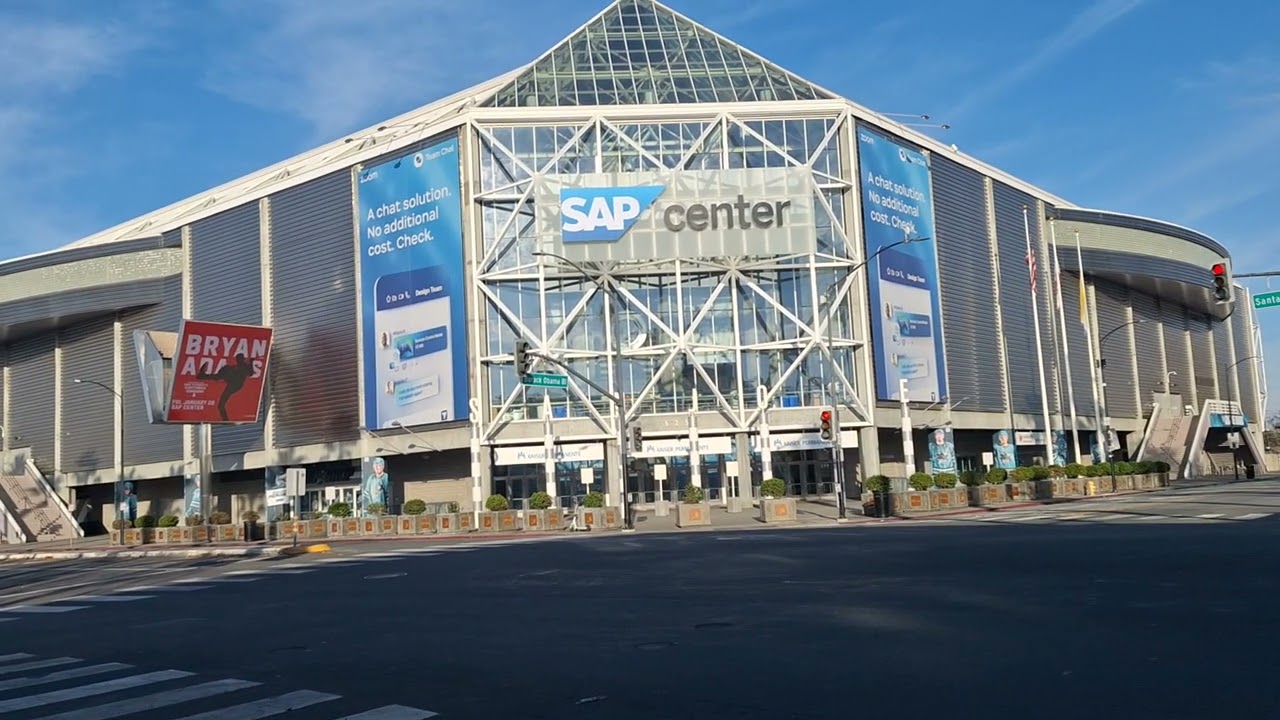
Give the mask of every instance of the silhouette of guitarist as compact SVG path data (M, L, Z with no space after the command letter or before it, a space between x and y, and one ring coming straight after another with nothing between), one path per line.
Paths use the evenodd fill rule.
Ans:
M242 389L246 381L253 375L254 369L252 364L244 354L237 354L235 364L228 363L215 373L209 374L202 371L197 373L197 378L203 380L214 380L223 382L225 386L218 402L218 408L220 416L223 421L228 421L227 404L233 395Z

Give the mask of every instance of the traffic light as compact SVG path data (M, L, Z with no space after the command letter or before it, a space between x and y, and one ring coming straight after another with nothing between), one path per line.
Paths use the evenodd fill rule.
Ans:
M820 414L820 421L819 426L821 440L832 440L832 412L828 409L823 409Z
M637 453L643 452L644 448L642 427L637 426L633 426L631 434L632 450Z
M1225 263L1215 263L1212 267L1213 281L1213 291L1215 302L1220 303L1227 303L1231 301L1232 297L1231 287L1232 283L1228 265Z
M530 369L531 359L529 353L530 346L527 340L517 340L515 344L514 353L514 365L518 377L522 378L527 375Z

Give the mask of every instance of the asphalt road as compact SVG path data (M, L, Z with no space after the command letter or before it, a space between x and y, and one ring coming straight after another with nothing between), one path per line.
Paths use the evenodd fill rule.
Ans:
M0 716L10 719L104 720L119 717L251 720L295 707L288 719L523 718L592 719L932 717L967 718L1280 718L1276 552L1280 547L1280 482L1263 482L951 518L814 529L581 536L498 545L384 543L341 547L336 555L249 561L93 561L0 566L0 597L43 587L89 582L83 587L0 600Z

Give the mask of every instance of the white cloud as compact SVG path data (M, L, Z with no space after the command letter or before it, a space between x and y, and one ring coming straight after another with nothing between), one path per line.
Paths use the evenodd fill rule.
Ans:
M529 61L558 37L528 41L525 19L536 28L543 26L526 7L488 0L459 3L448 0L363 0L357 3L290 0L259 2L228 0L217 7L234 20L239 41L214 48L205 84L216 92L253 107L290 114L307 123L316 133L307 143L331 140L377 119L408 110ZM502 42L484 42L479 38L502 38Z
M980 84L957 105L949 110L945 116L950 122L976 109L1037 72L1074 48L1085 43L1140 6L1144 0L1099 0L1072 18L1064 28L1037 44L1038 49L1020 61L1016 62L984 84Z
M0 255L8 257L44 249L68 241L97 223L77 212L72 204L59 201L58 183L77 171L75 162L60 162L66 155L62 114L77 92L99 77L118 72L126 59L146 45L145 23L108 22L82 17L73 20L0 13L0 138L0 213L6 220L0 235Z

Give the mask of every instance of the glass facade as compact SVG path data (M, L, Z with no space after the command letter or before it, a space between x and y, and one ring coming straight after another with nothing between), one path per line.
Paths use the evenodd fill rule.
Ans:
M643 0L624 0L613 5L534 64L485 104L496 107L545 106L600 106L826 99L834 96L662 6Z
M546 393L550 392L551 418L606 417L613 409L601 393L576 380L568 391L521 387L509 359L517 338L527 339L540 351L554 354L580 374L611 390L615 342L623 347L620 369L622 389L637 415L714 411L744 419L758 407L762 388L774 391L768 403L779 408L828 404L829 363L820 347L829 313L823 299L829 289L847 277L858 256L845 234L845 210L851 185L841 161L842 122L835 118L744 120L723 118L615 125L604 118L582 123L545 126L481 126L480 136L480 207L483 257L478 278L485 298L486 344L481 371L493 416L516 420L541 418ZM796 257L696 258L648 261L608 267L587 264L605 280L568 274L538 262L532 187L538 178L551 175L624 170L750 168L804 166L813 169L818 253ZM854 378L851 315L848 297L838 305L831 331L836 361L849 381Z

